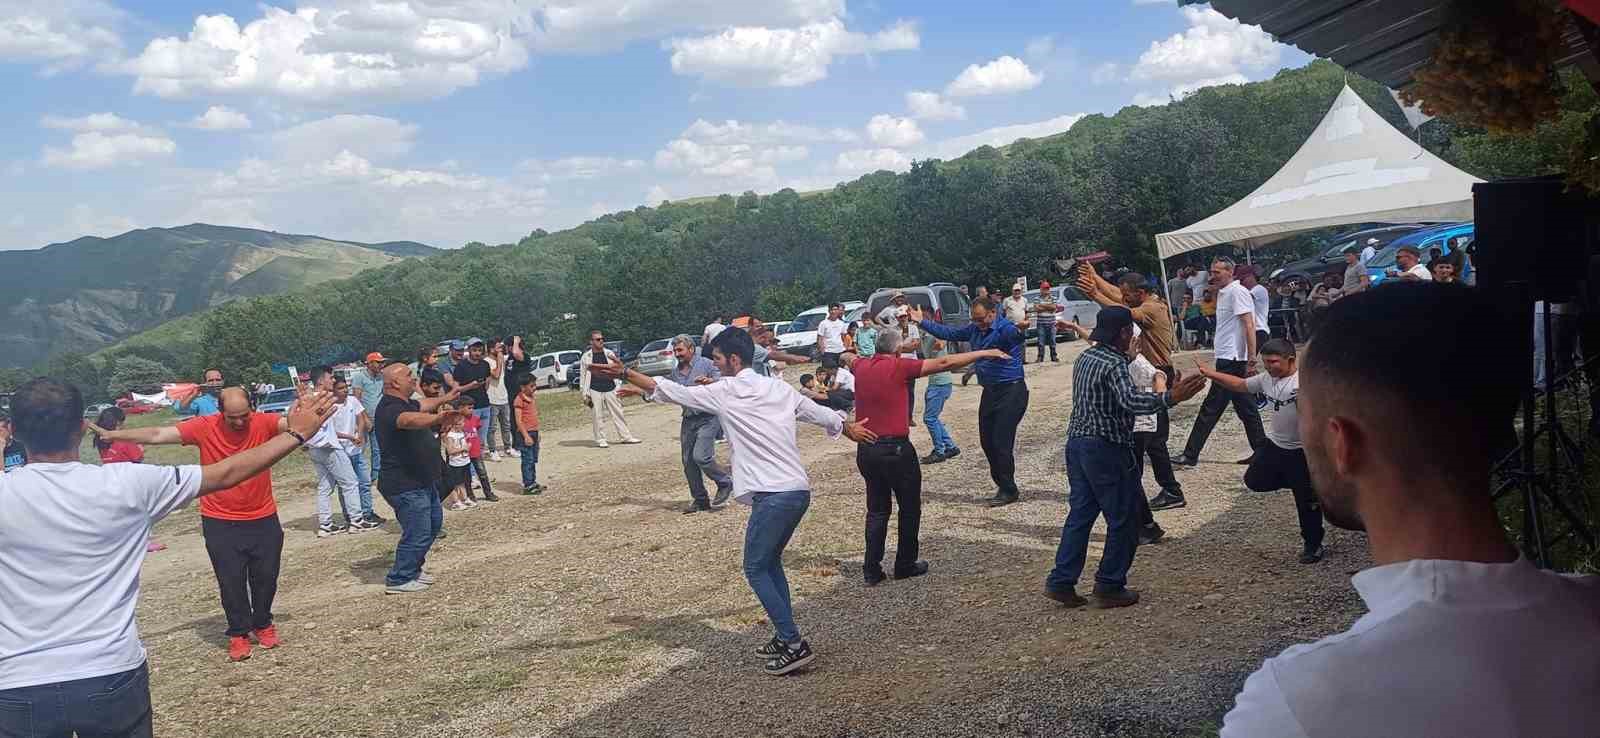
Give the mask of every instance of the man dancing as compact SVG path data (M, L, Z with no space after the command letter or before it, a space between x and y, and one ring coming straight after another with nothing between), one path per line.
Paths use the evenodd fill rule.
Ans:
M984 358L974 364L983 391L979 408L979 428L981 444L989 464L991 477L997 487L995 495L988 503L991 508L1012 504L1020 498L1015 480L1015 441L1017 429L1027 408L1029 391L1024 379L1023 358L1025 338L1021 330L1004 316L996 314L995 304L987 298L981 298L971 305L971 323L957 330L924 318L920 307L909 306L910 317L925 331L942 340L964 342L976 350L996 349L1005 354L1006 358Z
M845 423L839 415L806 398L782 381L760 376L747 365L753 360L753 344L747 331L727 327L712 342L713 359L723 379L708 384L689 387L670 382L658 382L617 362L592 365L591 371L622 379L644 391L652 401L663 401L719 417L733 450L734 498L752 507L744 544L744 573L777 633L754 653L766 660L764 671L772 675L787 674L812 662L816 656L794 622L788 583L782 567L782 552L810 504L810 484L795 441L797 419L823 427L831 437L846 436L859 443L872 443L877 437L861 422Z

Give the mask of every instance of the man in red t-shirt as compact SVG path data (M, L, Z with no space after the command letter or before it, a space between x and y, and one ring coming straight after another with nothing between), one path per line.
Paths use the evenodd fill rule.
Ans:
M857 466L866 482L867 504L864 578L867 586L876 586L886 578L882 565L892 498L900 506L898 546L893 575L897 580L926 574L929 564L918 559L918 530L920 523L921 487L920 461L909 439L907 385L924 376L967 366L980 359L1009 359L1008 353L994 349L962 353L922 360L897 355L911 345L897 326L880 329L874 355L858 359L851 370L855 380L855 412L861 423L878 436L874 443L858 445Z
M271 606L276 592L284 534L278 518L269 468L232 488L200 498L201 528L219 586L221 600L228 622L229 658L237 662L250 657L252 634L263 649L275 648L280 642L272 620ZM263 444L287 429L287 416L254 412L248 395L242 388L230 387L221 391L220 414L191 418L174 426L115 430L94 429L100 437L110 441L127 441L148 445L186 445L199 447L201 464L208 465Z

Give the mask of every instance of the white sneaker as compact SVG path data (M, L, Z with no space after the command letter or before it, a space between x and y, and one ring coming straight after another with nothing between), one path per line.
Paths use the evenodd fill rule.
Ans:
M465 510L469 508L465 503L461 502L457 502L450 505L449 509L456 511Z
M520 458L520 452L514 448L508 448L505 452L506 456L513 458Z
M493 461L498 462L502 460L501 454L497 451L492 451L490 455L490 460Z
M608 448L609 446L608 442L604 439L599 439L601 440L596 441L596 446L600 448Z
M423 571L418 576L415 581L424 585L428 585L430 586L436 582L436 580L434 576L427 572Z
M629 438L622 441L622 443L631 445L634 444L638 444L642 443L641 439L635 438Z
M428 589L429 585L421 581L421 575L417 579L398 585L391 585L386 587L385 594L402 594L420 592Z

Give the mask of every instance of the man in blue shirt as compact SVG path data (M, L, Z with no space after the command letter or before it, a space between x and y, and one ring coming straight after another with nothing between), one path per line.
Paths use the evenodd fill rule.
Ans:
M214 415L220 413L220 407L216 395L221 389L224 382L221 370L212 368L205 371L203 377L203 383L193 397L175 403L174 408L175 412L180 415L191 415L199 417Z
M1014 479L1016 431L1027 408L1029 396L1023 373L1024 334L1015 324L997 312L995 303L989 297L981 297L971 305L971 324L957 329L924 318L920 307L910 306L910 316L925 331L942 340L964 342L973 350L998 349L1009 354L1009 359L981 359L975 364L976 374L983 389L979 410L979 426L981 445L990 466L991 477L997 487L996 495L987 503L991 508L1007 505L1018 501L1019 491Z

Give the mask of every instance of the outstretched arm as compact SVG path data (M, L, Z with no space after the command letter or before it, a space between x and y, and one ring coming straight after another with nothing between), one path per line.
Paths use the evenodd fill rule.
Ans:
M91 423L86 423L88 429L98 437L108 441L126 441L146 445L182 445L181 435L175 426L152 427L133 429L105 430Z
M971 341L974 333L974 328L971 323L958 329L953 329L940 323L924 319L924 311L918 306L913 305L909 307L908 315L912 321L917 323L921 329L940 339L948 341Z
M1204 367L1196 361L1196 370L1206 378L1212 380L1228 390L1237 393L1248 393L1247 383L1245 379Z
M801 364L811 362L809 358L781 351L769 349L768 354L769 359L782 362L786 364Z
M1003 360L1011 358L1008 353L995 349L988 349L979 351L961 353L923 360L921 376L927 376L944 371L961 368L983 359L996 359Z
M307 396L293 405L285 416L292 433L280 433L261 445L201 468L200 496L234 487L268 468L301 446L302 440L315 434L325 421L333 415L336 406L330 393L317 393Z
M1092 300L1101 305L1108 306L1121 305L1121 289L1094 272L1090 265L1084 264L1080 270L1078 285Z

